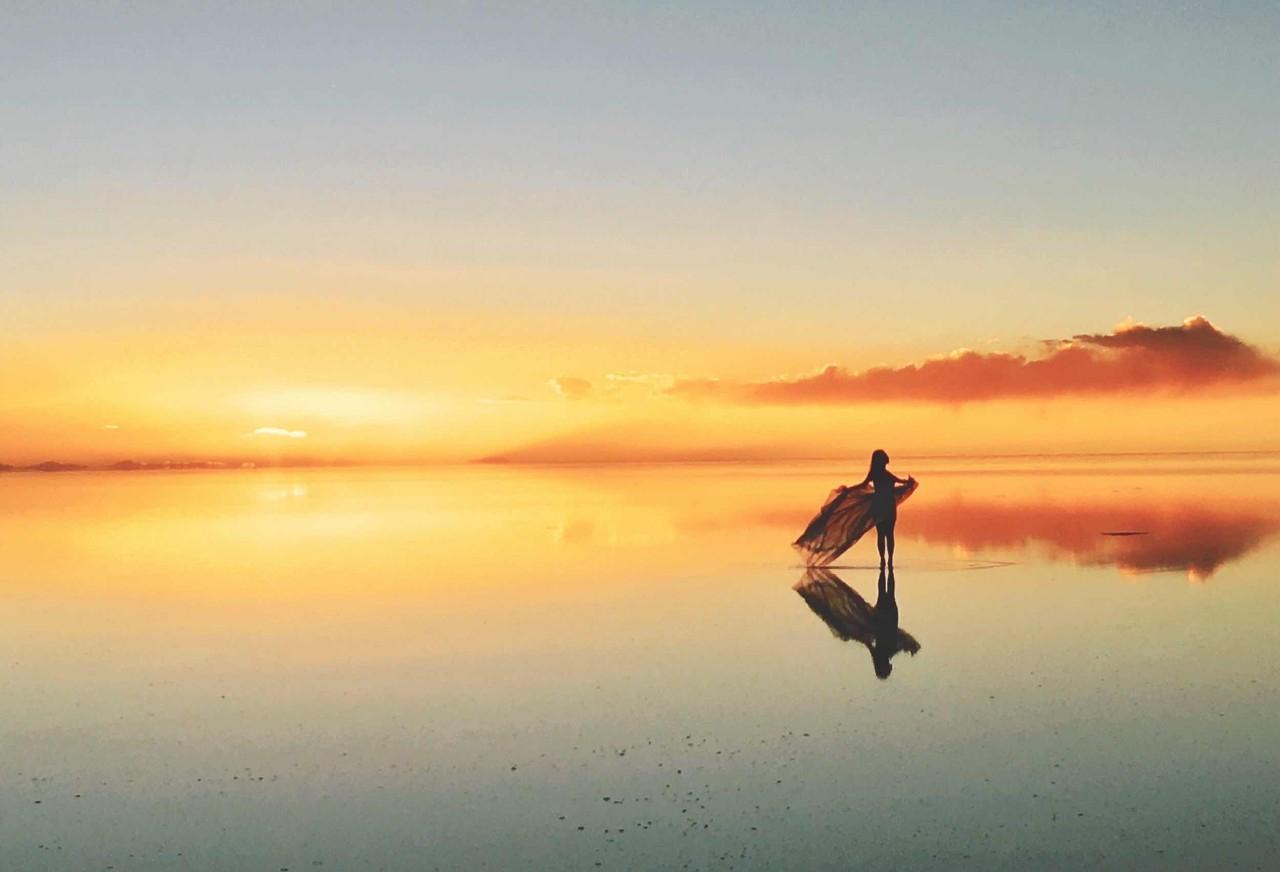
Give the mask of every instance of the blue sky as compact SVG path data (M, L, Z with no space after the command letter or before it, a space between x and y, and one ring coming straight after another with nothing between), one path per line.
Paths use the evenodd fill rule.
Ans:
M0 108L5 120L0 152L0 252L13 269L5 314L19 327L51 303L72 320L114 299L177 298L214 306L208 286L173 276L223 275L217 299L261 293L265 282L305 301L307 283L253 272L261 262L334 264L354 275L349 293L451 308L541 313L553 310L634 320L667 337L689 330L833 343L858 318L888 322L908 346L1101 330L1125 317L1172 324L1197 311L1264 344L1280 342L1276 250L1280 194L1280 9L1272 4L169 4L30 4L9 8L0 38ZM458 282L380 282L386 269L470 276Z

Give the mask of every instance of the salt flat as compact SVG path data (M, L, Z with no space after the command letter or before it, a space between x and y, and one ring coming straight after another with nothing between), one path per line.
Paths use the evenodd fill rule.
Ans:
M235 472L10 474L0 481L0 659L8 715L0 723L0 868L29 870L134 869L787 869L1266 868L1279 847L1280 748L1280 479L1273 457L894 461L922 485L900 512L896 599L902 628L920 643L881 681L864 644L842 640L793 588L805 575L788 545L833 485L862 475L836 464L352 469ZM875 543L863 541L840 560L839 582L876 604Z

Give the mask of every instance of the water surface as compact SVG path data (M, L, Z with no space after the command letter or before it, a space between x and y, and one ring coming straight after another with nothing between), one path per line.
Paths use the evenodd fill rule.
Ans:
M788 546L832 486L864 472L831 464L27 474L0 477L0 656L7 712L0 726L0 869L667 869L1268 868L1280 844L1280 627L1280 465L1261 456L895 462L923 484L901 511L896 579L901 628L920 643L879 680L866 646L840 637L794 588L805 576ZM864 541L838 562L837 580L874 606L877 588L874 542Z

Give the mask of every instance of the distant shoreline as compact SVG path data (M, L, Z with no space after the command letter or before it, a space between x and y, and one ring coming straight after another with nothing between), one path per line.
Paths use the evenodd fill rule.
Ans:
M499 455L465 460L435 461L412 460L365 462L354 461L272 460L190 460L146 461L125 460L108 463L76 463L50 460L32 464L0 464L0 474L94 472L249 471L253 470L433 468L483 466L532 468L563 467L621 467L699 465L808 465L863 462L864 458L858 455L823 457L664 457L625 459L519 459ZM1092 460L1280 458L1280 449L1232 449L1226 450L1177 451L1045 452L1038 453L899 454L899 463L943 461L1055 461Z

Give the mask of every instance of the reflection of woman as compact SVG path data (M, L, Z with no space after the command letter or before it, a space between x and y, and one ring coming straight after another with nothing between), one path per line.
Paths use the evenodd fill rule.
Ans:
M843 553L873 526L877 528L877 544L882 569L886 563L886 549L888 557L888 565L892 566L897 505L909 497L918 486L914 478L901 479L888 471L889 455L879 448L872 454L868 473L862 482L852 487L839 487L832 492L818 514L792 545L805 556L807 565L826 565Z
M890 658L899 652L902 635L899 628L899 613L896 601L896 581L890 565L886 583L886 573L882 567L878 580L877 600L874 610L876 632L872 655L873 663L877 677L884 679L888 677L892 669ZM919 649L918 643L911 639L914 649L909 652L913 655ZM892 543L892 530L890 530L889 536ZM892 545L890 543L890 556L892 553Z
M908 633L899 628L893 570L880 572L876 605L872 606L831 571L812 567L795 588L812 610L827 624L833 635L845 641L855 641L866 647L871 656L875 673L881 679L888 678L892 670L891 658L904 651L914 656L920 649L920 644Z

